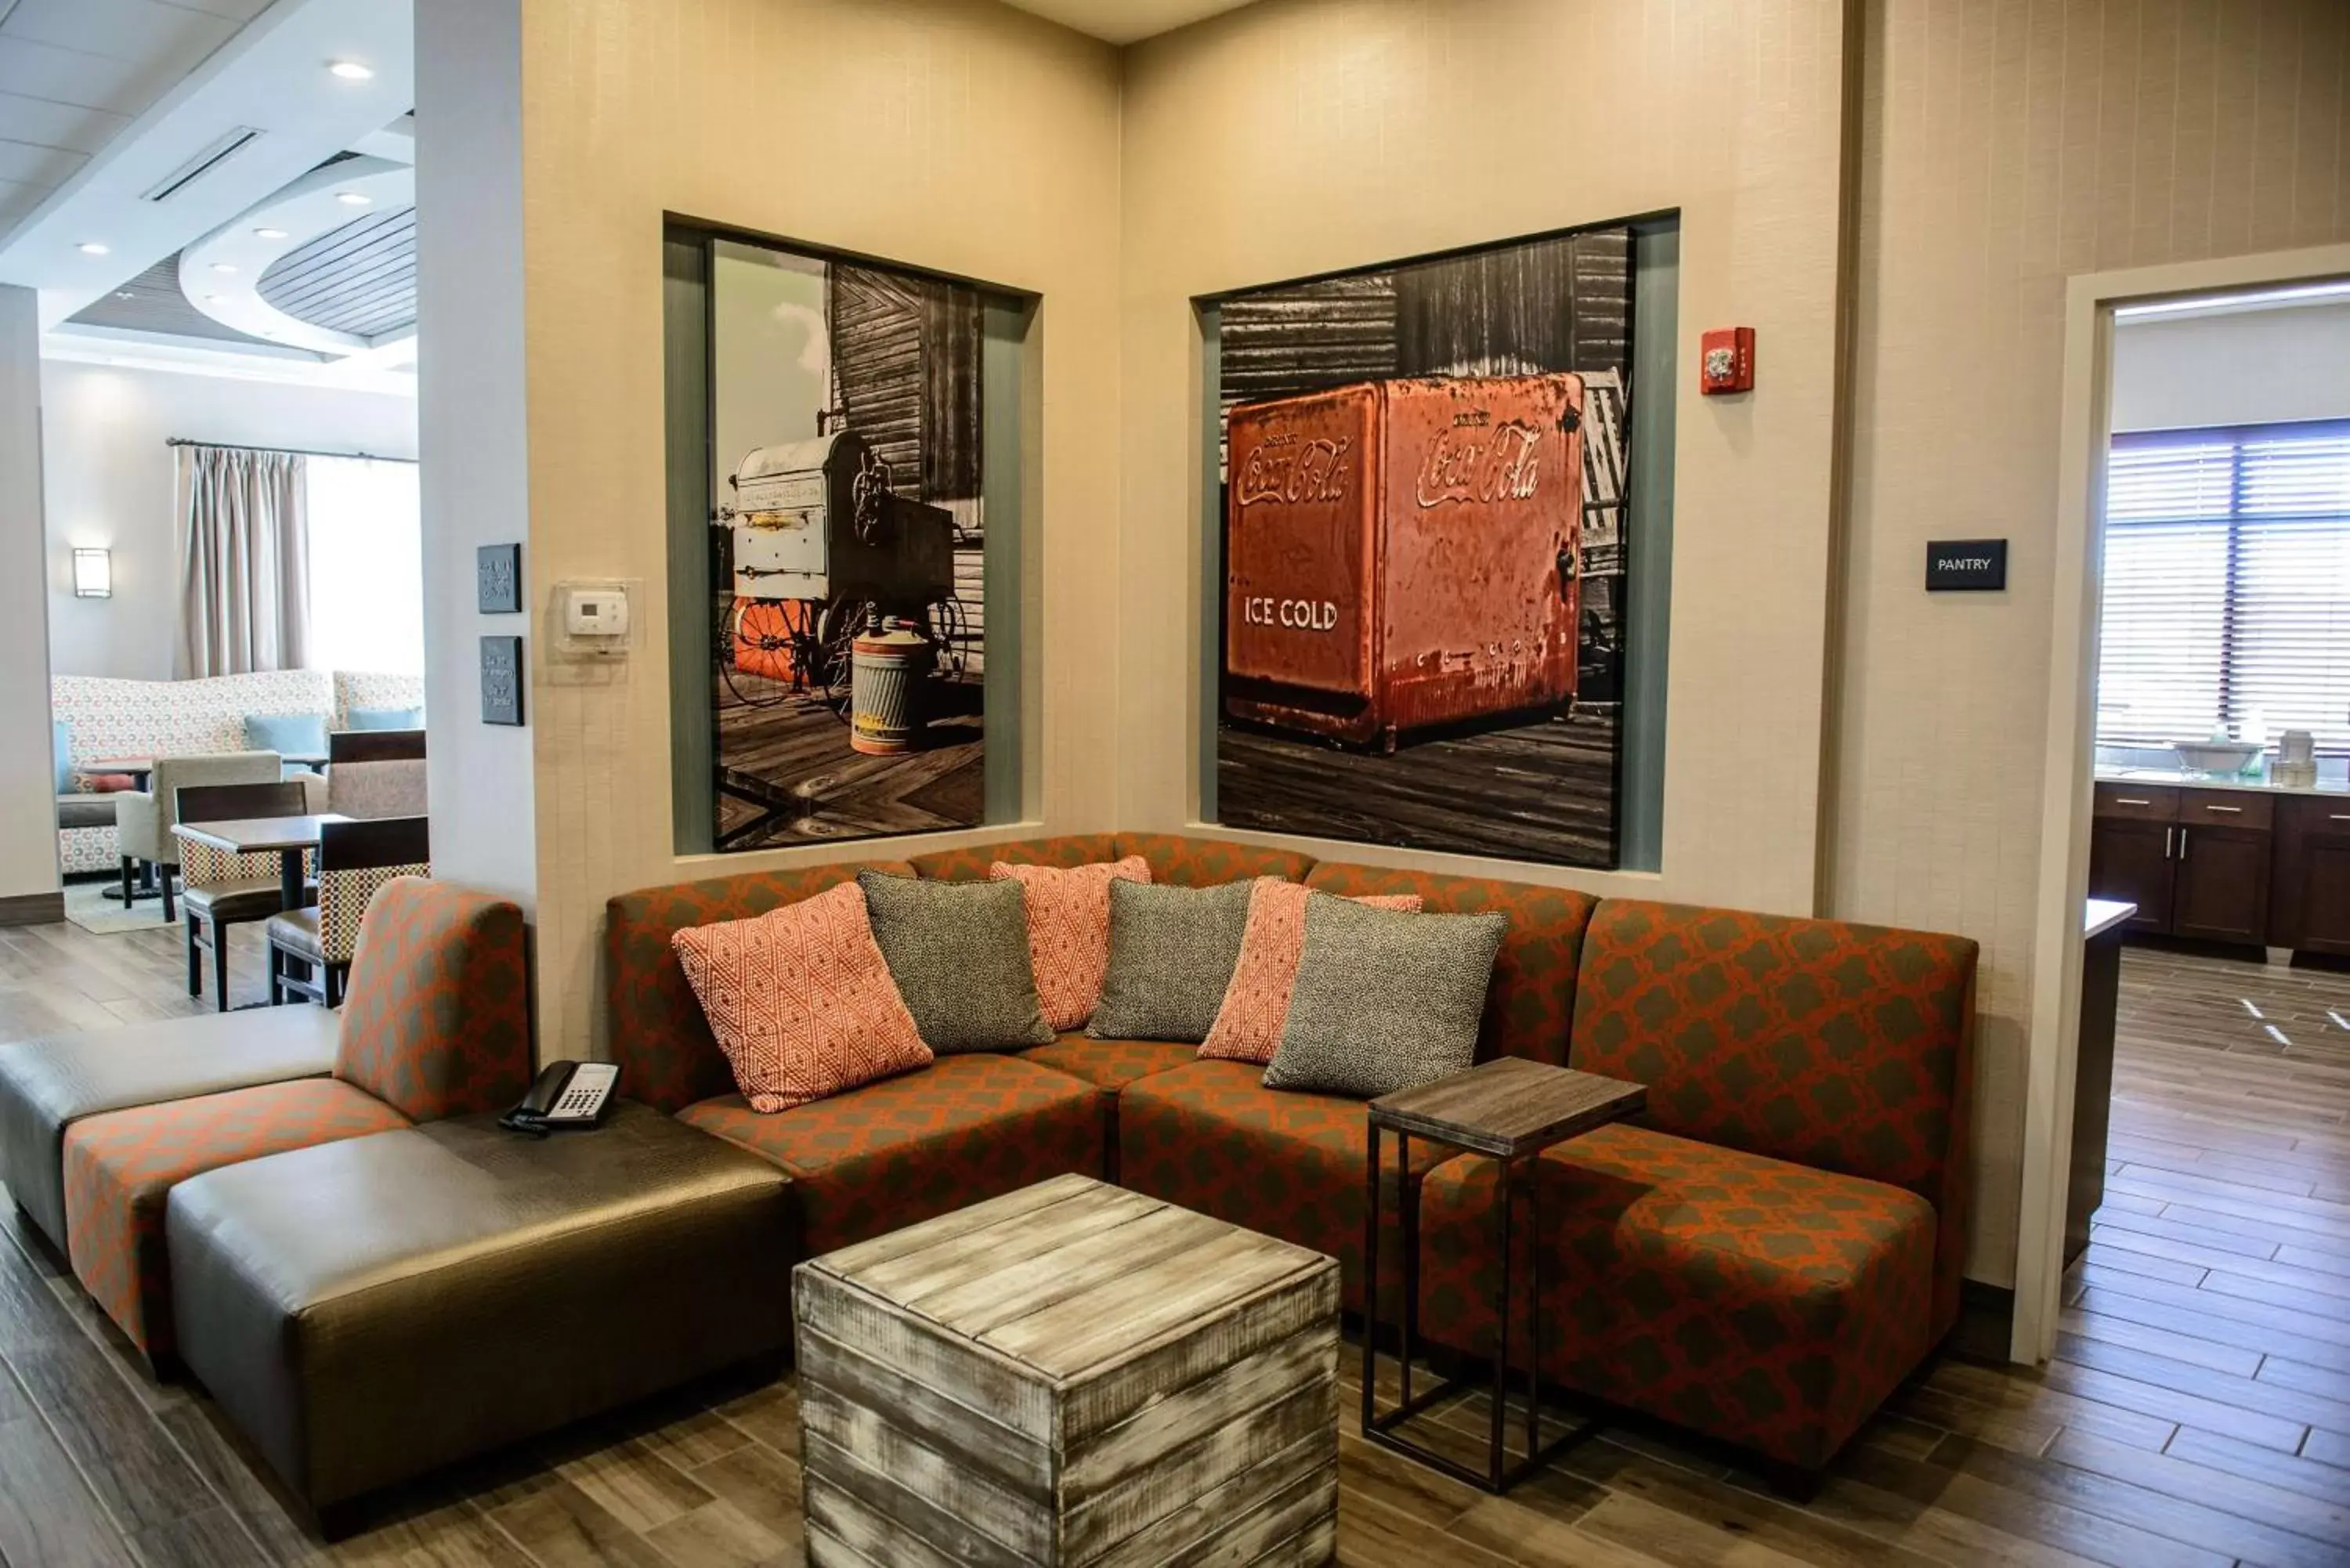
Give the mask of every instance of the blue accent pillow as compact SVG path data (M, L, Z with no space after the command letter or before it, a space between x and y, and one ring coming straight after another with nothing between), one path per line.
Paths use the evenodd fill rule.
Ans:
M248 749L289 754L325 755L328 750L327 716L318 712L267 715L247 715L244 723Z
M352 708L347 711L345 728L354 731L379 731L421 729L424 727L424 710L420 707L408 708Z
M57 794L62 795L78 792L78 781L71 761L71 727L68 721L53 720L53 752L56 780L55 790Z

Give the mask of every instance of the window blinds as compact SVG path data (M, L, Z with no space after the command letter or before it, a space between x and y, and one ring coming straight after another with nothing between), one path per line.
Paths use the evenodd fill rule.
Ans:
M2101 744L2153 745L2209 738L2216 729L2245 740L2272 741L2284 728L2308 728L2323 750L2350 752L2350 421L2123 435L2113 440L2107 476L2097 730Z

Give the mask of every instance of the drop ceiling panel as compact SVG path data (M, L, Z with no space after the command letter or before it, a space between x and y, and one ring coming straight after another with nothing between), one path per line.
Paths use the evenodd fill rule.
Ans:
M130 61L144 67L202 58L236 32L236 22L209 13L156 0L20 0L0 26L0 38L18 39Z
M88 161L88 154L12 140L0 140L0 179L50 187L62 182Z
M0 180L0 231L5 231L35 208L49 193L50 186Z
M128 60L9 36L0 29L0 92L17 93L77 106L125 112L143 109L153 93L140 90L151 75L151 68Z
M13 93L0 93L0 140L34 144L88 154L98 152L130 123L130 115Z

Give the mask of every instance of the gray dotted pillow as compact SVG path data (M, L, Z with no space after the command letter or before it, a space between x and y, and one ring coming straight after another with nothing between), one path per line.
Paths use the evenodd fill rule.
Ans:
M1110 883L1110 953L1100 1000L1085 1032L1093 1038L1202 1042L1211 1029L1238 963L1254 882L1246 880L1204 888L1120 880Z
M1317 891L1308 898L1304 948L1283 1037L1261 1081L1269 1088L1315 1091L1369 1099L1450 1076L1472 1065L1490 975L1508 922L1506 915L1412 913L1375 909Z
M1043 1017L1030 955L1024 890L1015 881L956 882L861 871L858 879L866 899L872 933L923 1042L937 1054L1022 1048L1052 1043L1056 1037Z

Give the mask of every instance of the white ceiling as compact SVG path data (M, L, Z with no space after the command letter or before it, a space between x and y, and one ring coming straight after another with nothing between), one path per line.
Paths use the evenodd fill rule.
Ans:
M1012 5L1118 46L1132 43L1248 4L1250 0L1006 0Z
M0 0L0 234L4 234L268 4L270 0Z

